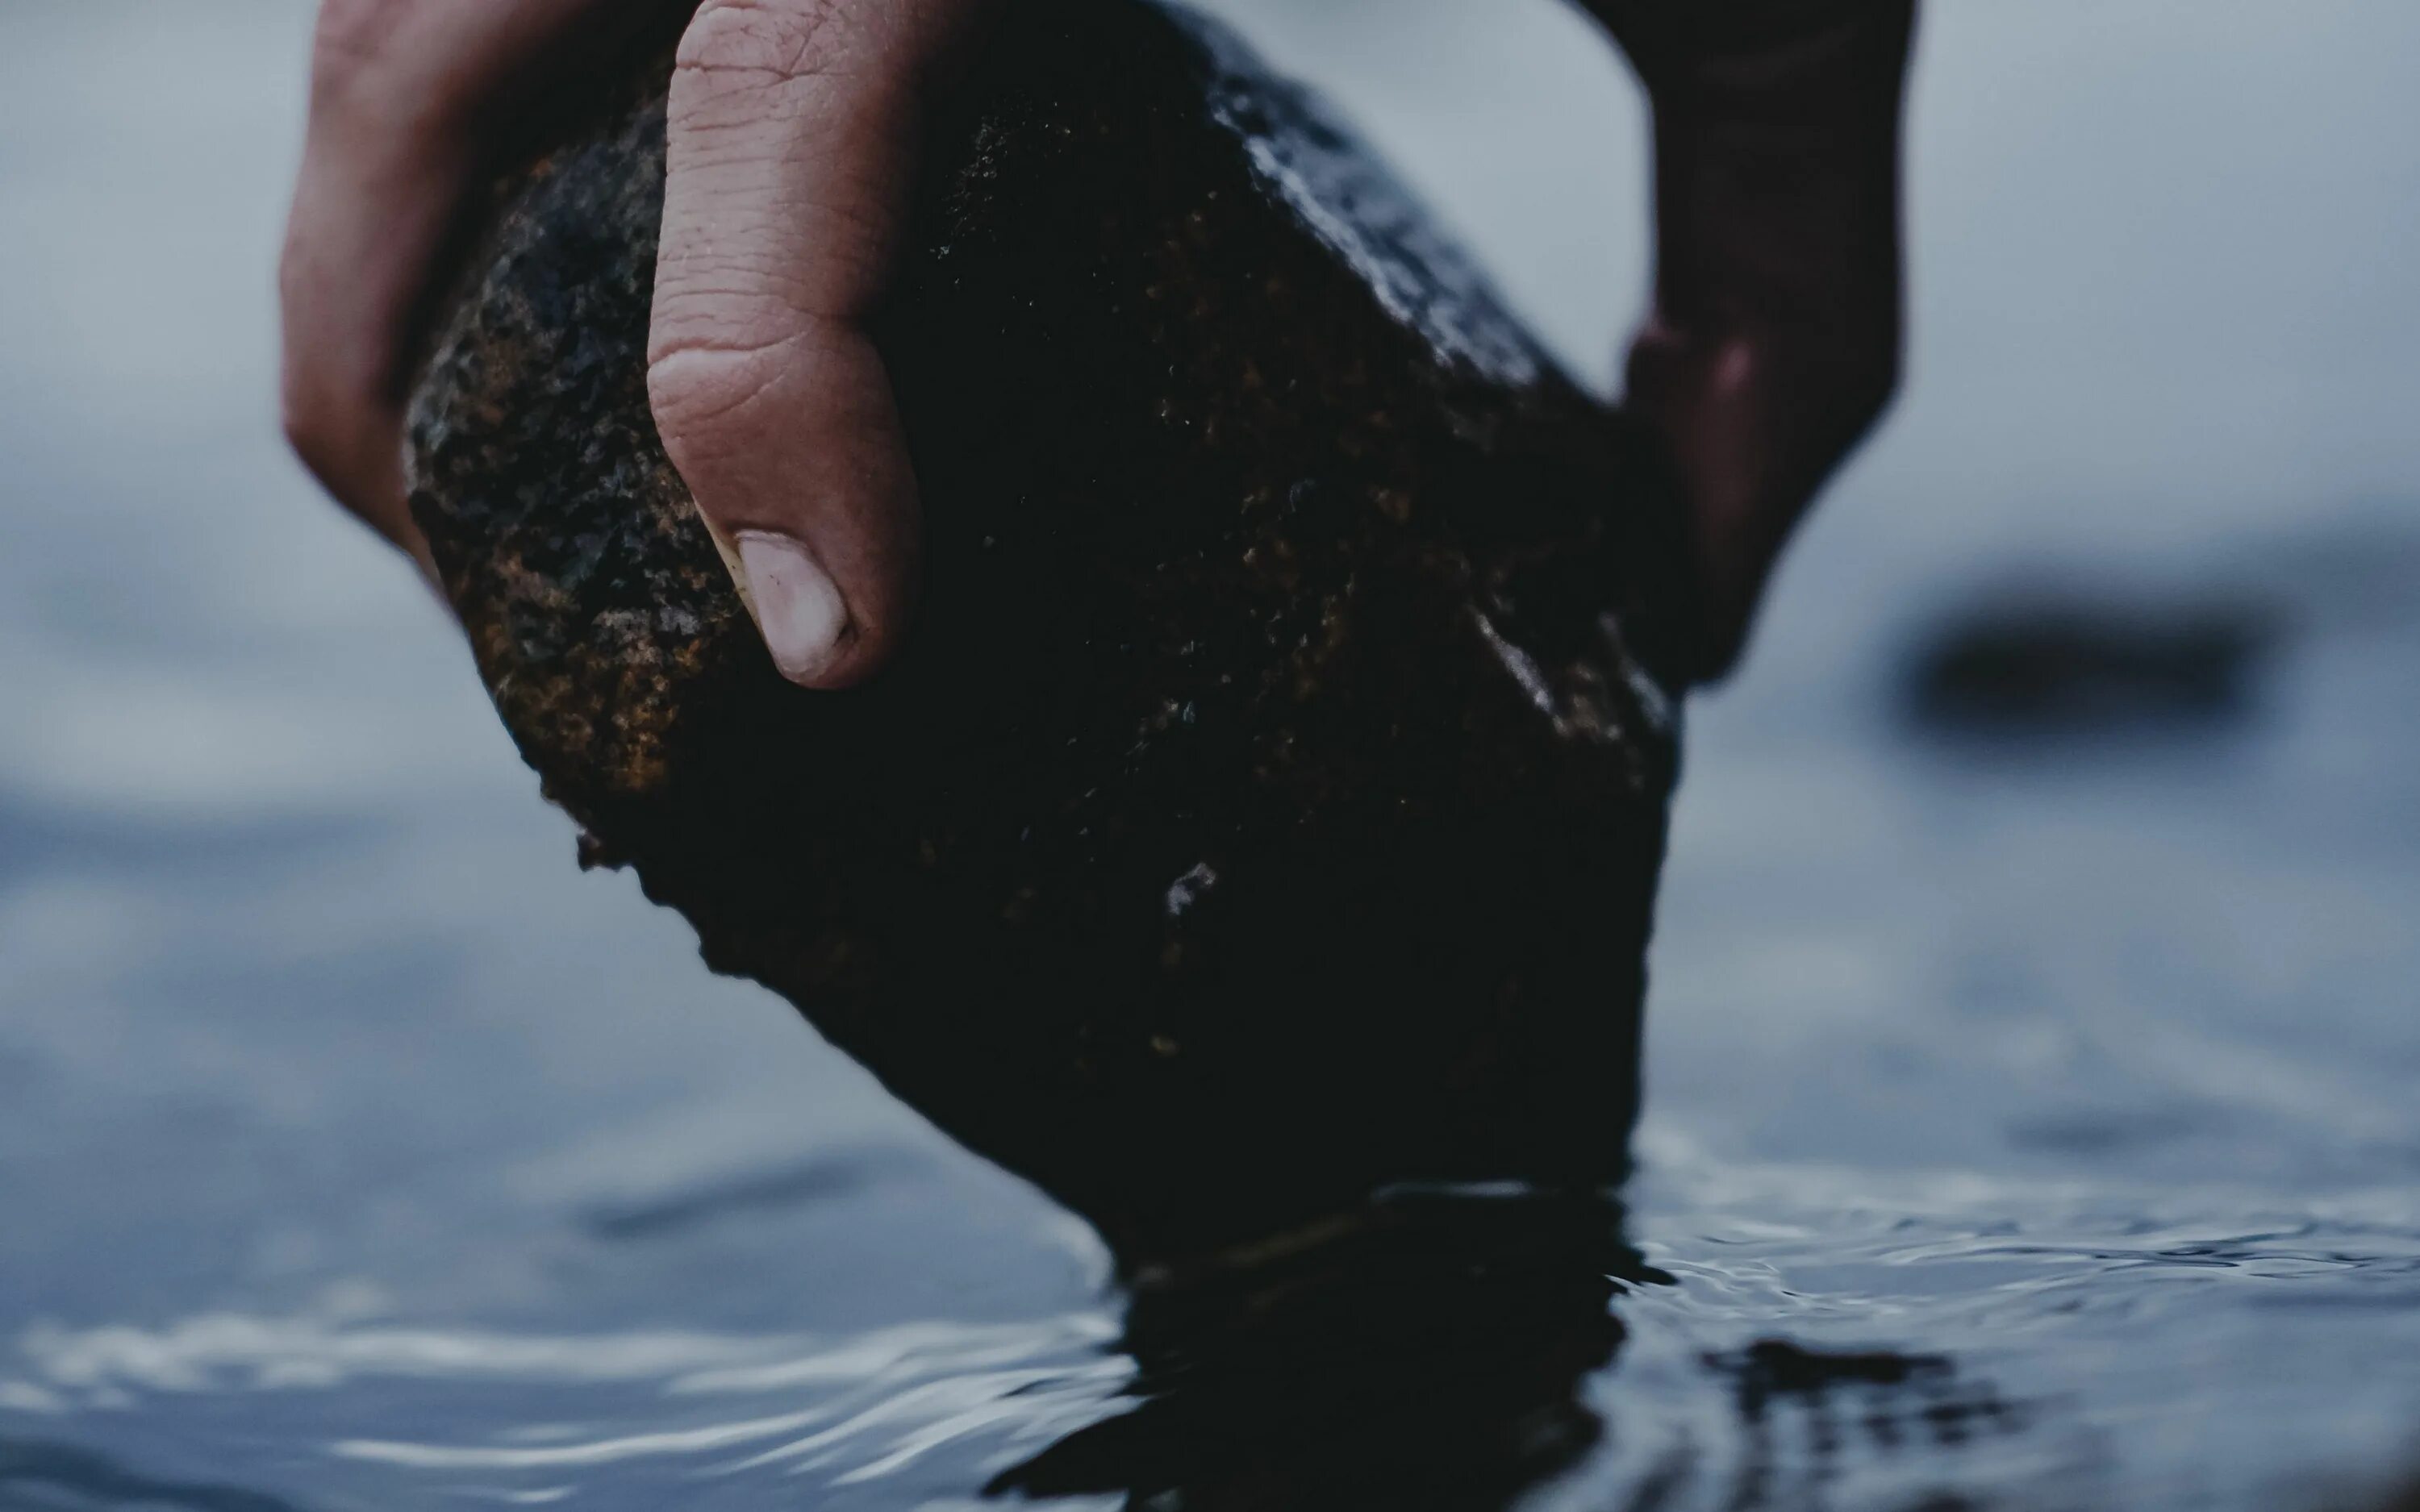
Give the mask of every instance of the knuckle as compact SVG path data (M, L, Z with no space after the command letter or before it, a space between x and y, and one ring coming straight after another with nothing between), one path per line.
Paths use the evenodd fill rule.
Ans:
M308 353L289 353L281 371L278 397L280 430L289 452L313 478L349 512L365 517L378 490L376 458L383 445L400 446L376 405Z
M750 416L779 381L784 352L784 343L723 345L690 340L669 347L650 357L647 378L648 397L659 434L676 458L723 451L727 445L741 445Z
M282 409L282 433L289 451L314 477L324 477L319 457L316 426L307 413L295 408L289 393Z
M314 31L312 51L314 77L322 87L340 86L353 79L389 49L413 0L324 0Z
M339 429L322 398L320 389L290 367L283 378L280 399L281 429L289 450L313 476L333 488L337 481L342 449L337 438Z
M360 514L345 456L324 428L309 421L289 418L287 429L287 441L290 454L327 496L349 513Z
M683 39L676 55L676 69L682 75L776 84L838 71L868 43L866 33L881 8L849 0L706 0Z
M334 490L341 469L346 429L325 351L315 343L304 292L308 283L301 259L290 244L280 264L279 278L283 308L283 353L278 380L279 428L289 450L312 475Z

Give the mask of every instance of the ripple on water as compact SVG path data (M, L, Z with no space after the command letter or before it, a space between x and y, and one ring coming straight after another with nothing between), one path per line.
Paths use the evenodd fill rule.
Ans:
M800 1480L833 1492L879 1481L893 1500L929 1457L950 1457L959 1479L938 1478L935 1490L962 1483L966 1460L1013 1459L1105 1414L1129 1370L1101 1347L1117 1335L1113 1319L1091 1313L991 1326L920 1322L843 1338L765 1337L677 1332L556 1336L427 1328L331 1317L267 1319L224 1314L161 1328L35 1329L23 1342L23 1378L0 1382L0 1405L83 1432L145 1414L191 1424L238 1414L299 1443L315 1427L427 1424L428 1431L393 1436L357 1431L320 1439L326 1483L382 1495L474 1495L510 1501L638 1506L675 1489L744 1504L766 1485ZM68 1461L27 1449L0 1459L0 1488L47 1475ZM255 1504L188 1497L165 1504L216 1507Z

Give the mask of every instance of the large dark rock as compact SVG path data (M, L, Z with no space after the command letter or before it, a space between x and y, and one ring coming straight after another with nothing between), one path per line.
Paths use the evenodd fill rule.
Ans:
M1094 1219L1129 1262L1191 1254L1321 1216L1390 1182L1507 1180L1598 1188L1621 1177L1633 1111L1643 957L1676 758L1672 683L1689 618L1679 530L1642 436L1565 380L1361 149L1218 32L1126 0L1030 5L933 136L913 241L882 331L928 513L925 600L904 654L862 690L817 695L783 684L764 654L647 417L642 363L663 170L660 57L614 114L577 125L507 190L416 393L412 500L506 725L600 862L626 866L697 927L711 965L769 984L935 1122Z

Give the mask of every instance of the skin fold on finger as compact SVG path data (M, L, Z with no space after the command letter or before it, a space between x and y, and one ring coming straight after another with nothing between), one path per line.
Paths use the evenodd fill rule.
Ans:
M865 325L882 294L907 214L924 98L953 67L986 7L976 0L707 0L683 41L670 105L669 179L649 359L650 397L664 440L783 674L810 687L845 687L875 672L904 628L915 597L921 509L893 394Z

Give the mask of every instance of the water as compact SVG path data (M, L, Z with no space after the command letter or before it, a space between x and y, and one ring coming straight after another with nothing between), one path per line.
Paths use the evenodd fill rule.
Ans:
M2393 0L1935 7L1916 92L1914 386L1791 561L1744 678L1698 708L1654 970L1641 1160L1620 1244L1588 1225L1474 1196L1422 1222L1503 1246L1492 1280L1419 1285L1350 1265L1337 1316L1372 1321L1360 1367L1319 1356L1302 1331L1146 1299L1132 1341L1095 1242L1032 1193L949 1147L758 991L705 977L685 931L617 878L580 875L434 608L381 551L317 503L273 438L269 270L293 146L306 9L291 0L18 0L0 9L0 1508L969 1507L1001 1473L1086 1508L1179 1485L1188 1506L1488 1504L1530 1479L1536 1506L2305 1506L2363 1499L2420 1458L2420 1138L2408 1090L2420 1068L2420 436L2405 410L2420 369L2420 152L2405 102L2420 13ZM1334 88L1467 234L1576 367L1604 378L1641 279L1637 108L1609 55L1553 8L1238 0L1221 8ZM1904 670L1944 624L2049 587L2139 617L2217 602L2271 629L2223 709L2161 722L1960 733L1910 720ZM1123 1417L1135 1372L1164 1395Z

